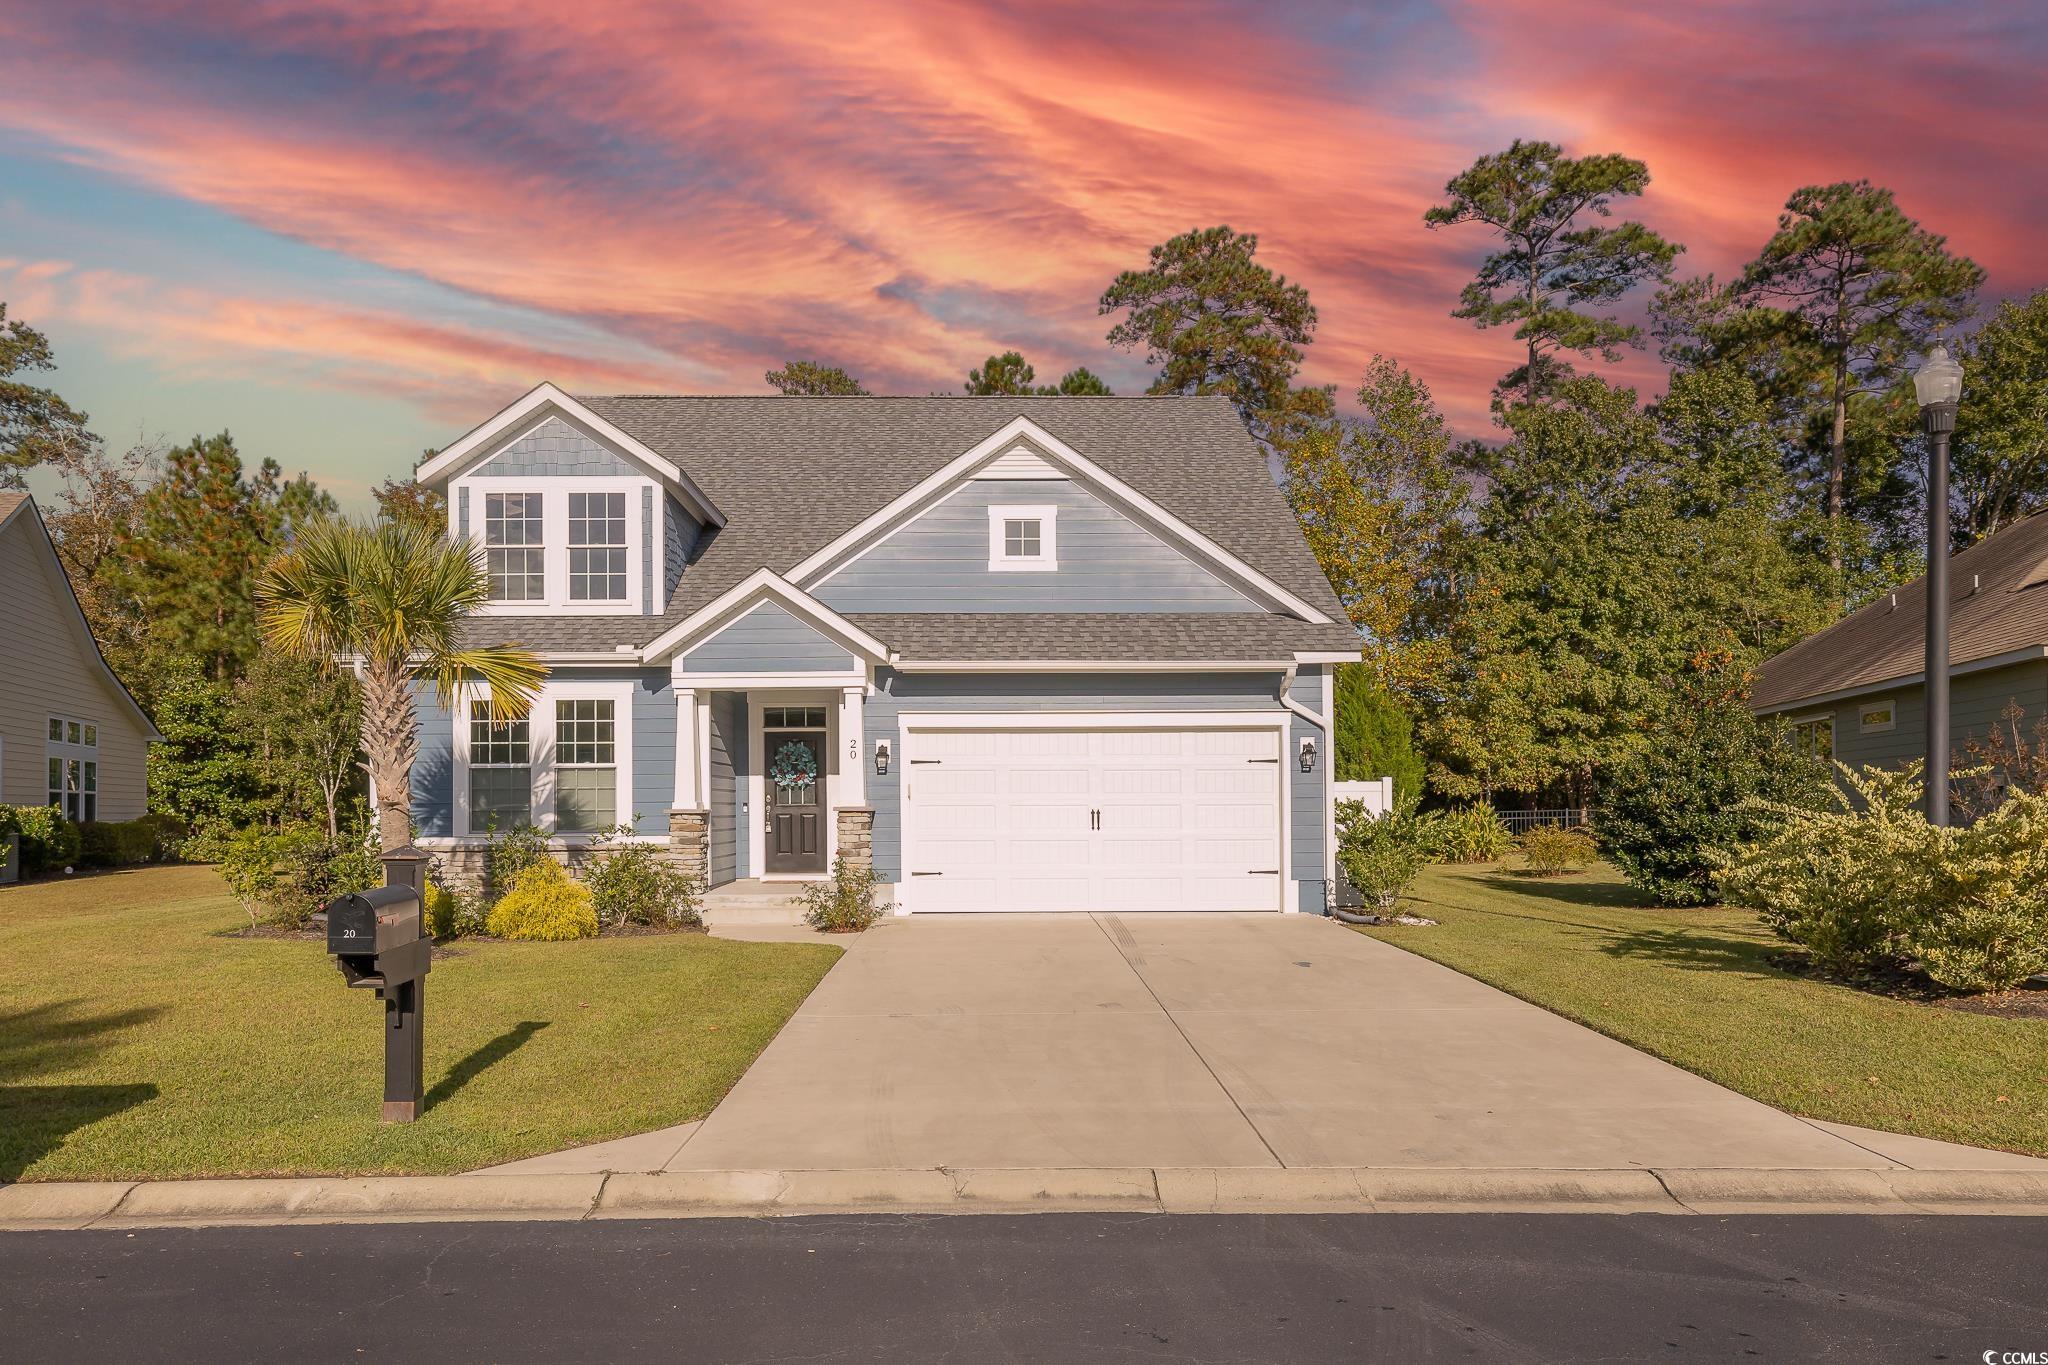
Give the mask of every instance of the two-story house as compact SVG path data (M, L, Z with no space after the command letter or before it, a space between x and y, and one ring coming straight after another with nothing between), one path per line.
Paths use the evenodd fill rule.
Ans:
M1322 910L1332 870L1330 665L1358 657L1358 639L1309 551L1258 447L1223 398L573 397L544 384L424 462L418 477L448 494L450 534L479 542L488 564L492 603L467 626L470 641L523 642L552 670L528 720L494 725L480 696L466 696L452 715L425 698L415 802L422 843L461 863L491 827L531 821L567 850L622 822L701 871L710 884L824 877L836 853L871 862L897 911Z

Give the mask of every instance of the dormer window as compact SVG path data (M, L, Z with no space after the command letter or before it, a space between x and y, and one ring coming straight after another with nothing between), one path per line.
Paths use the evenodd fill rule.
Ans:
M569 551L568 574L571 601L625 601L627 597L627 558L626 497L623 492L569 493L568 533Z
M542 496L537 493L490 493L486 495L485 539L491 602L538 602L546 599Z
M989 510L989 570L995 572L1053 571L1057 569L1056 505L990 505Z

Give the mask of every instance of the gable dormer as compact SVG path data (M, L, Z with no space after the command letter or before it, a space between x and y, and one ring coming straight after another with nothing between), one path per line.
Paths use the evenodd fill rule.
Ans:
M698 541L724 517L683 470L552 386L545 383L423 464L418 477L448 493L450 535L482 546L492 587L487 613L517 615L656 615L663 612Z

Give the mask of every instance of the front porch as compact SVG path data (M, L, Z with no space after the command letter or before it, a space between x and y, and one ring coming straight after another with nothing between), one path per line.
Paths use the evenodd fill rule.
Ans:
M669 814L670 856L731 908L786 906L794 885L828 877L834 858L843 854L855 866L872 866L872 809L867 803L863 731L866 684L705 686L706 678L676 678L675 798Z

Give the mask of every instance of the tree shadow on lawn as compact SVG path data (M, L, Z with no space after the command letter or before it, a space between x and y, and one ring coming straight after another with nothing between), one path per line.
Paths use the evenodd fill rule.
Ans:
M1599 951L1614 958L1650 960L1691 971L1734 972L1761 979L1784 979L1788 974L1770 964L1773 946L1719 933L1708 927L1622 926L1558 919L1547 921L1567 925L1600 936ZM1628 885L1494 874L1483 879L1487 885L1582 908L1671 912L1668 908L1645 905L1636 891ZM1498 914L1502 912L1459 906L1465 913Z
M70 1133L158 1096L158 1087L151 1083L80 1085L13 1085L13 1079L76 1066L105 1050L116 1033L148 1023L166 1011L161 1006L149 1006L94 1015L81 1013L84 1001L74 999L47 1003L0 1016L0 1182L14 1181L44 1155L62 1145Z
M1639 910L1656 908L1645 903L1639 892L1625 883L1580 880L1572 877L1546 877L1497 871L1484 876L1483 883L1490 889L1553 901L1581 908Z
M521 1047L536 1033L548 1026L548 1022L528 1020L520 1023L474 1050L455 1064L423 1097L423 1110L430 1110L456 1093L477 1076Z

